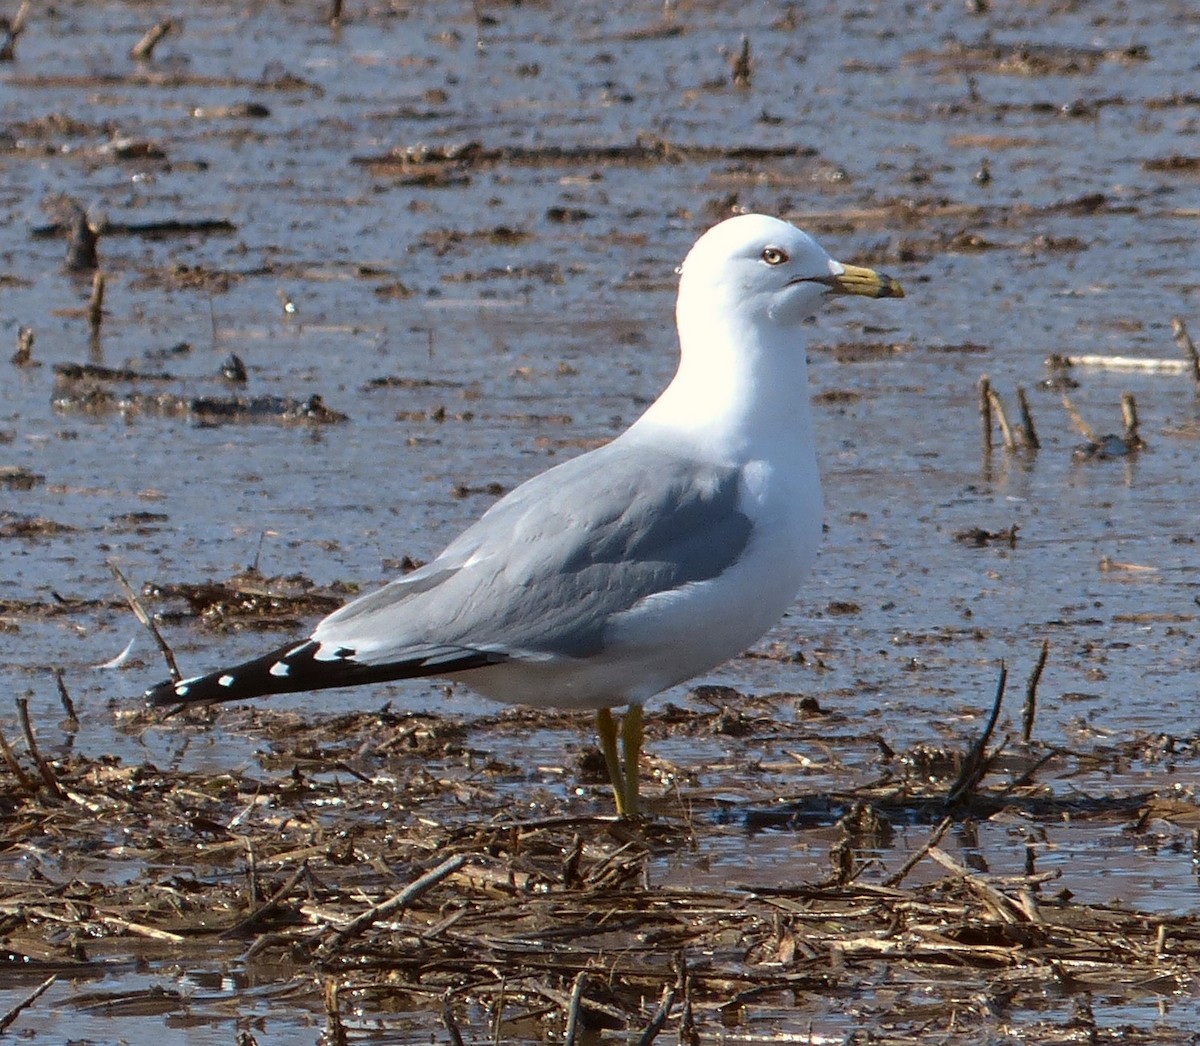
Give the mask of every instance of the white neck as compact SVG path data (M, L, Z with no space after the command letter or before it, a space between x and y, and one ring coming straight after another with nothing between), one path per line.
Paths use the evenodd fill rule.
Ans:
M630 430L630 437L652 434L657 439L674 438L713 461L738 464L761 458L778 459L781 453L796 464L815 464L805 348L799 329L738 320L737 309L729 309L715 301L705 308L679 308L678 320L682 354L679 369L667 389Z

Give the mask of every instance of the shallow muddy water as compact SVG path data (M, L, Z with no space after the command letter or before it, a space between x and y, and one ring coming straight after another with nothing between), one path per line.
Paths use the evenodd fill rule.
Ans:
M669 716L648 737L660 814L692 823L688 846L653 848L647 883L697 891L821 882L853 791L894 772L890 750L919 778L920 751L964 750L984 726L1002 658L1012 672L997 736L1019 737L1022 692L1043 640L1050 642L1034 726L1044 806L1002 809L942 845L998 877L1056 870L1076 901L1193 922L1200 916L1195 845L1200 400L1187 372L1074 365L1068 396L1096 435L1122 432L1121 393L1135 395L1145 450L1113 460L1082 460L1051 354L1185 361L1171 330L1177 315L1199 336L1200 111L1195 52L1200 14L1185 0L931 4L346 4L340 27L326 24L327 4L62 3L32 10L0 78L0 469L0 532L0 681L28 705L43 751L197 774L256 773L286 759L242 712L158 726L130 717L163 665L112 581L111 559L146 597L186 672L234 661L309 627L305 610L195 616L186 600L153 589L227 580L253 564L268 578L299 573L335 595L375 585L436 552L505 488L620 431L657 395L675 368L674 268L702 229L739 209L777 213L814 232L837 257L886 269L906 286L904 301L833 304L809 328L811 368L828 529L817 569L789 616L752 651L702 680L763 698L764 735L694 731ZM232 1042L238 1029L266 1042L314 1041L329 1029L310 969L117 935L96 944L104 964L64 973L12 1026L91 1041ZM430 760L465 790L489 761L487 813L607 812L609 796L576 773L587 719L506 720L462 687L420 682L272 701L312 719L379 707L443 715L467 730L469 756ZM784 1034L836 1042L857 1028L917 1043L926 982L895 971L712 1018L711 1042ZM1200 1023L1189 989L1124 984L1088 996L1096 1022L1164 1042ZM1076 992L1060 984L1042 986L971 1033L926 1016L943 1041L1057 1041L1077 1014ZM66 243L42 201L60 193L76 199L97 226L106 293L98 335L89 335L90 272L65 272ZM346 1030L356 1041L409 1042L447 1034L436 1008L366 994ZM986 373L1015 418L1016 387L1026 388L1041 450L983 450L976 383ZM938 817L899 804L888 809L896 831L863 881L877 881L922 847ZM64 879L122 884L172 873L109 854L94 867L59 867ZM21 884L40 869L9 827L2 877ZM167 15L177 22L146 61L127 55L144 31ZM485 1001L458 1013L470 1040L492 1035ZM278 397L233 419L195 401ZM79 711L79 731L65 730L53 669L59 669ZM681 688L651 705L711 713L712 703ZM0 980L0 1016L44 976ZM31 364L8 364L22 326L34 330ZM134 372L70 379L55 370L71 363ZM533 1015L505 1036L540 1041L547 1026ZM745 37L751 82L735 87L731 70ZM220 376L231 352L246 363L244 386ZM17 711L0 701L0 730L19 740ZM345 422L303 415L313 395ZM916 883L946 874L922 863Z

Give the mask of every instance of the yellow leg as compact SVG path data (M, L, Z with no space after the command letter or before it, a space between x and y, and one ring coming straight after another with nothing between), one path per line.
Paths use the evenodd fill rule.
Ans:
M640 753L644 734L643 727L643 710L641 705L635 703L630 705L622 723L621 735L624 766L624 807L623 816L636 817L639 813L639 773Z
M606 763L613 789L618 816L626 816L623 776L617 750L617 726L610 709L604 708L596 712L596 725L601 749Z

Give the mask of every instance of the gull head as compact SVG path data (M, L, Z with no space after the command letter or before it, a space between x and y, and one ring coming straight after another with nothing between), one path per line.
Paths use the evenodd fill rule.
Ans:
M810 235L779 219L757 214L745 214L723 221L704 234L687 255L681 267L678 310L681 326L686 320L719 314L737 321L791 328L813 314L826 296L844 294L876 298L905 296L899 284L890 277L869 269L836 262Z

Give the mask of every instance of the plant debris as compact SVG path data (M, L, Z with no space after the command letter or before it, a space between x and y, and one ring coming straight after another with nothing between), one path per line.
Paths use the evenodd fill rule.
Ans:
M638 1033L654 1020L710 1035L746 1007L788 1010L890 983L897 994L889 1013L871 1016L872 1026L898 1034L917 1014L949 1036L963 991L1004 1000L1040 1038L1061 1027L1052 997L1086 1000L1098 988L1135 994L1189 991L1200 956L1200 915L1158 915L1073 898L1070 868L1000 875L965 863L940 843L948 831L967 832L990 819L1099 821L1200 825L1197 805L1165 793L1055 796L1033 769L1147 756L1146 742L1090 752L1041 751L1005 768L1010 781L974 786L950 819L942 813L954 774L1001 771L994 752L972 772L956 757L930 779L928 764L906 755L896 760L897 775L790 803L796 825L836 827L827 878L757 881L752 866L724 885L655 884L669 855L711 846L729 816L768 831L768 822L702 788L689 787L682 803L663 793L648 821L624 822L593 812L596 804L552 797L521 768L497 764L476 749L486 736L526 730L539 721L571 726L579 716L512 710L466 725L431 716L378 712L316 718L258 708L235 712L222 728L255 733L269 746L257 765L220 773L175 770L74 751L53 756L3 743L0 814L4 846L25 856L0 882L6 948L29 969L63 976L99 975L114 959L165 943L185 966L239 953L244 964L289 967L292 1004L321 1010L321 983L336 982L340 999L386 1023L392 998L415 1010L447 1003L453 1021L477 1039L493 1029L531 1020L543 1036L561 1035L574 1003L584 1023ZM931 826L925 845L896 862L894 825L915 820ZM189 1004L179 993L158 989L153 997L119 996L144 1012L176 1013ZM760 721L756 736L722 733L726 744L753 743L795 729L779 718ZM136 708L118 713L126 732L160 731L154 716ZM172 730L208 731L215 712L191 711ZM1172 760L1200 758L1196 739L1173 739ZM709 732L725 711L690 714L689 729ZM539 809L514 807L513 794L530 797ZM757 796L764 812L786 797ZM659 737L672 726L654 719Z
M268 578L252 567L222 582L146 584L141 595L156 601L184 601L188 607L187 615L163 612L159 615L176 620L186 617L199 617L211 623L227 623L235 620L244 625L251 622L262 628L299 628L304 619L329 614L357 593L353 587L344 585L322 587L300 574Z

